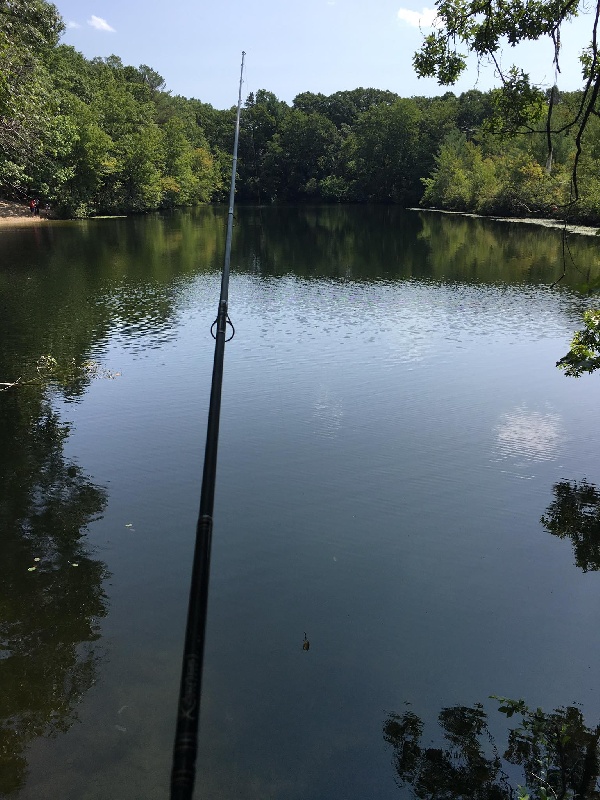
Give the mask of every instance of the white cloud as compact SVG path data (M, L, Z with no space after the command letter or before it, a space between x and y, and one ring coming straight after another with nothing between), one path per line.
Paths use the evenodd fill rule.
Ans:
M67 30L68 29L76 29L81 27L82 26L78 23L74 21L68 21L66 25Z
M92 15L87 24L99 30L109 32L115 32L115 29L110 26L107 21L102 18Z
M435 22L437 15L437 10L424 7L420 12L404 8L400 8L397 13L398 19L414 27L425 28L438 27Z

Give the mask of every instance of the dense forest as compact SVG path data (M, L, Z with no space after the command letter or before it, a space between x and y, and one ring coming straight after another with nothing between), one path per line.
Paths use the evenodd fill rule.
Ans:
M570 202L572 162L576 144L571 128L552 135L552 158L548 158L547 105L552 104L556 129L580 104L580 93L549 90L543 101L532 103L512 126L500 91L404 98L385 90L359 88L326 96L304 91L290 105L263 89L248 95L242 111L238 171L238 200L244 202L370 202L428 206L493 214L561 216L590 221L600 221L600 121L594 115L585 129L585 148L578 166L579 202ZM88 60L73 48L59 43L64 24L54 5L41 0L12 0L0 9L0 51L3 67L0 79L0 196L23 200L34 195L51 205L57 215L69 217L157 210L224 199L228 188L235 109L219 110L200 100L171 95L162 77L150 66L128 67L116 56Z

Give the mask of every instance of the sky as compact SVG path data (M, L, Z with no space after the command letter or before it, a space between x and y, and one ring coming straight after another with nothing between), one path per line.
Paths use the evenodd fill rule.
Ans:
M242 49L246 52L242 97L263 88L290 104L298 93L307 91L326 94L363 87L391 90L404 97L441 94L448 90L433 79L419 79L414 73L411 60L425 33L430 32L434 5L408 0L253 0L143 0L53 0L67 26L61 42L74 47L89 58L116 54L127 65L147 64L162 75L171 94L197 98L218 108L229 108L237 104ZM581 86L581 70L577 55L590 39L592 16L586 13L563 31L559 89L572 90ZM504 67L515 63L540 84L551 87L555 77L550 43L536 43L505 51L502 62ZM473 60L466 75L451 89L457 94L475 88L485 91L499 84L490 65L478 71Z

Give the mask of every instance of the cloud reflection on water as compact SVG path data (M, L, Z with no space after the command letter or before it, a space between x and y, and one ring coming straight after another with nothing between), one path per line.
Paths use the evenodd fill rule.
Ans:
M532 463L549 461L557 458L565 437L560 414L551 411L543 412L530 410L522 406L503 414L495 428L495 461L509 462L512 468L521 468Z

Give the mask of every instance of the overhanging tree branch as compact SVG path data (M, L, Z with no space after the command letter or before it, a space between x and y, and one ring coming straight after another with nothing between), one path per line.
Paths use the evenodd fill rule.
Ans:
M565 3L542 3L525 0L474 0L463 2L456 0L437 0L438 19L442 28L425 37L421 50L414 55L413 63L419 76L436 77L441 85L452 85L466 68L466 56L457 50L461 44L478 57L478 65L486 58L493 64L501 84L504 97L501 103L504 132L523 133L543 133L546 138L548 154L546 169L551 168L553 157L553 136L575 129L575 152L573 156L571 202L579 200L578 170L582 151L582 142L590 117L598 115L596 106L600 89L600 71L598 61L598 25L600 17L600 0L596 0L590 44L581 57L584 70L584 82L581 98L575 113L558 127L552 125L557 98L555 86L551 91L545 116L545 126L538 129L529 117L537 100L541 100L541 90L530 83L529 76L512 66L510 70L503 69L499 58L504 40L511 46L528 41L535 41L547 36L552 40L556 77L560 72L561 29L563 24L576 16L583 7L583 0L571 0ZM511 115L506 114L506 109L512 109Z

